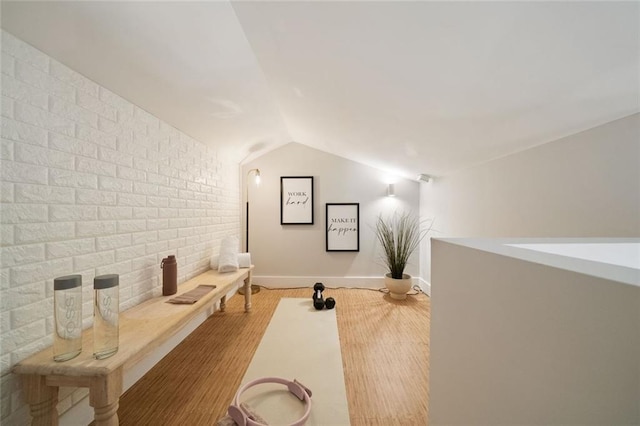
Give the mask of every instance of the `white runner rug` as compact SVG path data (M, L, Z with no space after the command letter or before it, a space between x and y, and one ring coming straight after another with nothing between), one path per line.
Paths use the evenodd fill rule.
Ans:
M296 379L312 391L311 414L306 424L310 426L341 426L350 424L336 316L336 310L314 310L311 297L307 299L293 298L285 298L281 299L242 381L243 385L253 379L269 376L276 376L291 380ZM288 425L301 417L305 410L304 403L288 392L284 385L272 384L261 384L249 389L243 394L242 401L249 403L253 410L271 425Z

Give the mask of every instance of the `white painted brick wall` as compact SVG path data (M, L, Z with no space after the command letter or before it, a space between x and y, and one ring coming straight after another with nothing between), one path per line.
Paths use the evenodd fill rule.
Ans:
M223 236L239 234L239 201L238 164L224 164L213 147L207 147L2 30L2 112L0 136L0 286L2 293L0 300L0 424L28 424L28 410L23 401L20 380L9 371L14 364L52 343L53 315L53 279L58 276L77 273L83 275L83 325L88 328L92 322L92 281L95 275L119 273L121 309L126 309L161 293L160 260L170 254L177 255L179 283L204 271ZM68 409L86 395L86 390L61 389L59 411Z

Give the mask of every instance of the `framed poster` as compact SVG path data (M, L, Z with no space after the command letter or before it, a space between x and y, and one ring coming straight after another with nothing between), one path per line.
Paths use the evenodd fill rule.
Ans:
M281 190L280 194L281 212L280 219L281 225L294 224L314 224L313 187L313 176L295 177L287 176L281 178Z
M326 251L359 251L359 203L326 203Z

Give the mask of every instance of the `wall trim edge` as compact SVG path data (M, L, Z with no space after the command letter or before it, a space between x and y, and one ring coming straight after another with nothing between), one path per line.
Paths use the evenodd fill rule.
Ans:
M354 288L381 289L385 287L383 277L339 277L305 276L275 276L253 275L251 283L269 288L279 289L286 288L312 288L316 282L321 282L328 288L339 288L337 287ZM419 286L425 294L430 295L431 289L430 283L419 277L412 277L413 285Z

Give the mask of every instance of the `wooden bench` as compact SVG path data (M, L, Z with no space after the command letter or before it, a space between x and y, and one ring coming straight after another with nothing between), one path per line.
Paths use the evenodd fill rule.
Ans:
M54 362L52 346L14 365L13 372L22 375L25 398L30 407L33 425L58 425L57 401L59 386L89 387L89 403L93 407L96 426L118 426L117 412L123 387L123 373L165 342L197 315L220 301L220 309L224 312L227 292L232 291L240 280L244 280L245 312L251 311L251 266L231 273L220 273L210 270L180 285L176 295L153 298L121 313L119 317L119 350L111 357L101 360L93 359L93 332L91 328L83 331L83 351L76 357L66 362ZM197 302L191 305L165 303L171 298L193 289L202 284L213 284L217 287L205 295Z

